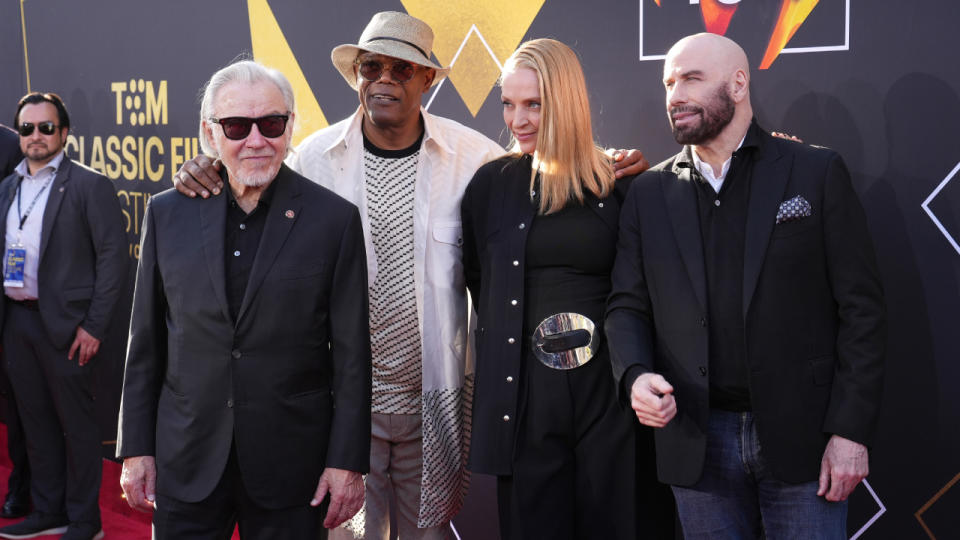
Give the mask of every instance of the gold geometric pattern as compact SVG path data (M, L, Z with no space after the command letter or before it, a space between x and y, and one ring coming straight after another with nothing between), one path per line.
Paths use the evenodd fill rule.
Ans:
M453 66L449 77L473 117L477 114L500 75L500 65L517 47L546 0L488 0L469 2L451 2L447 0L400 0L409 14L428 23L435 33L434 54L443 66Z
M273 13L266 0L248 0L248 8L253 54L256 61L278 70L287 76L292 86L298 110L294 125L293 145L297 145L302 139L320 129L327 127L328 123L313 92L310 87Z
M960 473L958 473L915 513L915 516L918 521L931 540L936 540L936 537L924 521L922 515L960 480Z

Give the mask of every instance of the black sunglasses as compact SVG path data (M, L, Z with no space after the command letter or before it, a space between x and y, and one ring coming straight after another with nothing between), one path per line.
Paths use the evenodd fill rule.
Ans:
M370 82L376 82L381 78L385 69L385 64L377 60L362 60L358 59L354 62L359 67L358 71L361 77ZM412 79L416 71L416 66L409 62L398 60L388 65L392 80L398 83L405 83Z
M53 135L56 131L58 127L53 121L46 121L35 124L27 122L21 123L18 129L19 133L22 137L28 137L34 132L34 128L37 127L42 135Z
M211 122L221 125L226 138L232 140L241 140L246 138L250 133L252 129L252 125L255 123L261 135L267 138L277 138L284 134L289 116L288 114L276 114L256 118L242 117L210 118Z

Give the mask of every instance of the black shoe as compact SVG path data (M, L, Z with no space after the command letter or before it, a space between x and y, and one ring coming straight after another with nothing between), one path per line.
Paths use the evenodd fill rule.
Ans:
M96 523L82 522L70 524L65 534L59 540L99 540L104 538L104 533L100 525Z
M23 521L0 528L0 537L12 539L22 539L33 538L39 536L55 534L61 534L67 532L68 521L65 516L50 515L34 512L26 517Z
M12 493L8 494L4 503L0 509L0 517L7 519L16 519L27 515L30 510L30 501L28 496L14 496Z

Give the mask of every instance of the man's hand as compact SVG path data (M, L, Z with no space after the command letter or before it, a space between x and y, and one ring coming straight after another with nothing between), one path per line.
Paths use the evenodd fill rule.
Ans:
M199 154L192 159L186 162L174 176L174 187L181 193L193 198L199 194L202 198L208 198L211 192L216 195L223 187L223 183L218 173L222 166L219 159L215 160L203 154Z
M142 512L152 512L155 508L155 495L156 471L155 458L151 456L126 457L123 462L120 482L125 498L131 507Z
M844 501L865 476L869 474L869 461L867 448L863 445L837 435L833 435L828 442L822 459L817 496L825 496L826 500L833 502Z
M794 135L788 134L787 133L774 131L775 132L770 132L772 136L784 139L802 143L802 139Z
M75 354L79 349L79 358L78 362L80 366L86 365L93 356L97 354L100 344L100 340L91 335L81 327L78 326L75 338L68 352L68 359L73 360Z
M651 427L663 427L669 423L676 414L677 410L675 399L672 394L673 388L661 375L654 373L644 373L635 380L631 388L631 405L641 423Z
M648 169L650 165L641 152L635 149L631 150L619 150L609 149L605 152L612 159L616 178L638 174Z
M314 496L310 503L311 506L318 506L329 492L331 498L323 525L329 529L335 528L355 515L363 505L364 497L364 485L361 473L328 467L324 469Z

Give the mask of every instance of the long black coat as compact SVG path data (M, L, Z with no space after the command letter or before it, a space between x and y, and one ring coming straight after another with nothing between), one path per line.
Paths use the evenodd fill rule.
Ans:
M530 157L505 156L482 166L468 185L462 203L464 273L473 304L479 314L476 335L477 352L472 437L468 468L479 473L503 475L511 474L522 348L530 346L523 341L524 287L524 270L527 233L537 211L530 199ZM613 236L617 235L620 206L630 180L619 180L615 189L607 198L599 199L588 193L584 202L601 217Z

